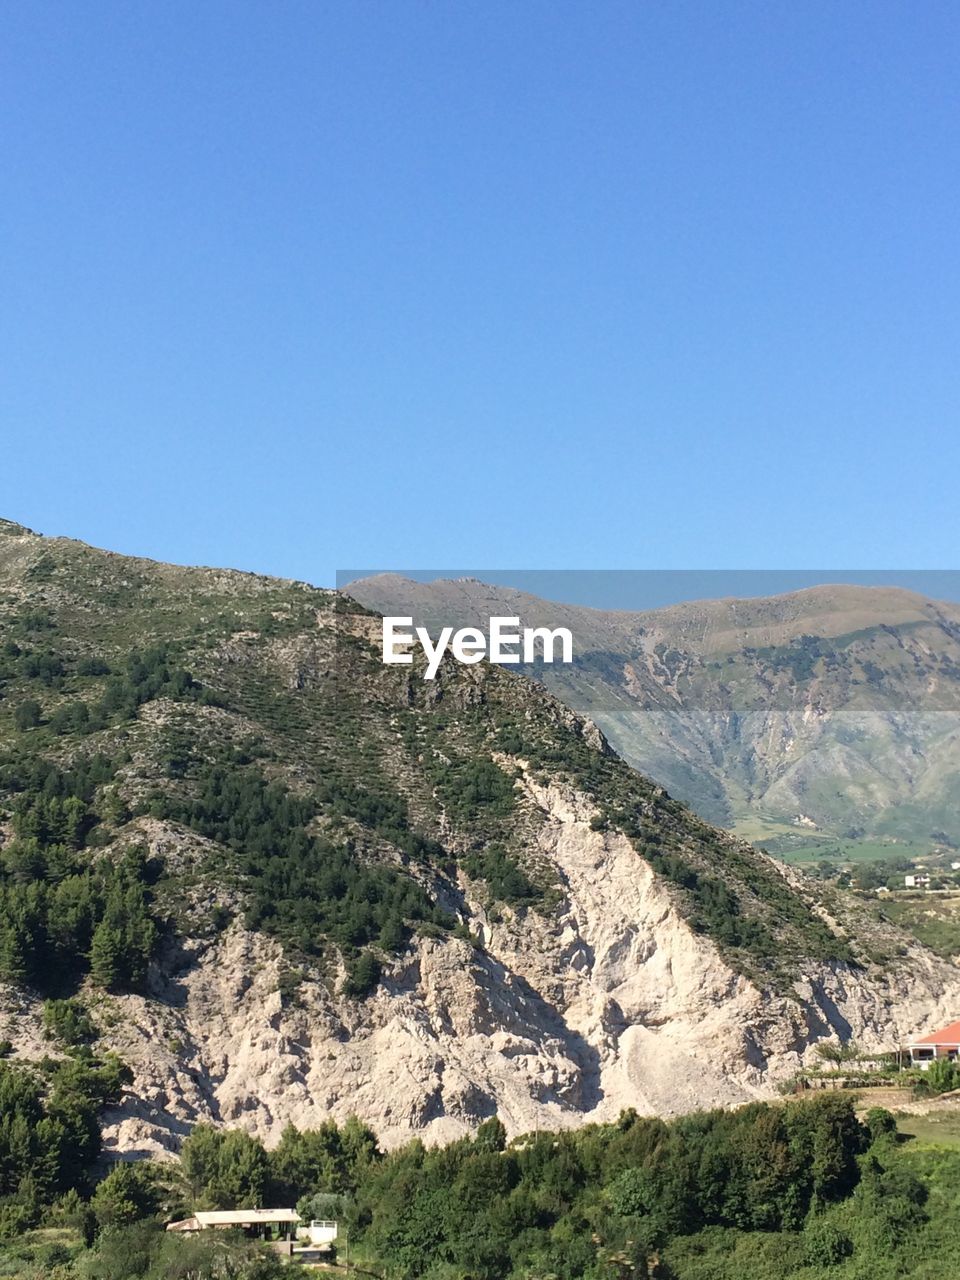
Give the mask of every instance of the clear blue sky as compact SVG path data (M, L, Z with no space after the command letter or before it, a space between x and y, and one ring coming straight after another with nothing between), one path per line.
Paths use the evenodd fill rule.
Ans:
M32 1L0 14L0 312L2 324L0 512L38 529L162 559L234 565L330 583L338 566L481 564L567 568L957 567L960 395L960 11L955 4L509 0L94 3Z

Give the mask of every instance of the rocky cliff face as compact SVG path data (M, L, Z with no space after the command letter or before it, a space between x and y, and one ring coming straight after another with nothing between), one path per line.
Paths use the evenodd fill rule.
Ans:
M103 1048L116 1049L133 1070L133 1083L108 1124L108 1145L123 1155L171 1152L198 1119L245 1127L274 1142L287 1122L304 1127L357 1112L392 1145L417 1132L437 1141L460 1135L497 1111L511 1132L614 1118L625 1106L660 1115L770 1095L824 1037L893 1049L903 1035L956 1018L960 975L838 891L826 891L702 823L611 754L597 730L527 681L490 668L446 666L435 683L378 663L375 622L327 592L270 580L135 562L13 530L0 550L7 662L2 677L0 778L6 809L0 824L0 946L7 1034L19 1059L41 1058L40 997L71 992L88 1006ZM133 961L151 947L144 978ZM17 714L31 694L38 712Z
M392 1146L416 1134L431 1142L464 1136L496 1111L511 1133L615 1119L623 1108L667 1116L702 1107L734 1105L774 1095L824 1038L854 1039L866 1049L892 1049L908 1034L946 1024L960 1006L960 973L916 948L886 977L818 963L804 966L792 998L765 992L730 968L712 943L692 932L649 867L622 835L592 831L590 802L566 787L526 784L545 817L538 848L563 879L564 895L550 919L512 914L493 924L477 906L478 949L459 939L423 939L394 964L378 992L360 1006L311 983L292 1006L277 990L284 962L277 944L237 926L209 945L189 946L154 972L150 996L106 997L98 1008L114 1022L105 1040L132 1066L136 1077L122 1107L107 1116L107 1150L158 1155L173 1152L191 1125L202 1120L244 1127L271 1143L289 1121L302 1128L359 1113Z

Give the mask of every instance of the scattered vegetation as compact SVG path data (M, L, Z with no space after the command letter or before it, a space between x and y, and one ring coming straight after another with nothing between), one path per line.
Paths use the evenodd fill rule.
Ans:
M877 910L881 916L890 920L911 933L923 944L942 957L952 959L960 954L960 895L947 897L936 897L932 895L913 897L884 898Z
M792 961L799 956L850 964L857 960L847 939L838 936L812 908L811 903L784 879L772 861L710 827L644 777L633 772L616 757L602 754L584 740L577 728L551 724L549 737L532 735L529 727L511 719L499 727L495 741L499 749L527 760L536 770L568 777L571 783L596 799L599 811L592 824L598 830L616 829L624 832L655 871L675 886L692 927L720 944L736 967L756 978L793 983Z
M202 774L194 797L180 799L161 792L149 805L153 815L182 823L232 850L250 891L246 925L274 935L295 953L322 958L331 942L349 958L348 994L366 995L379 979L379 964L366 947L377 946L386 951L402 950L409 938L411 924L428 921L441 928L452 928L455 922L437 908L421 885L400 869L384 863L361 862L352 839L333 840L306 830L322 810L322 799L295 796L280 783L270 783L254 769L214 767ZM328 788L324 793L335 816L356 816L361 823L422 855L431 848L411 833L401 809L378 801L358 787L351 790Z
M142 651L132 650L116 672L99 656L84 657L74 664L73 676L88 678L107 676L99 699L75 698L60 702L44 722L42 704L34 697L25 698L17 704L14 720L17 730L25 732L45 723L53 736L90 735L116 722L133 718L140 706L161 697L207 705L220 705L220 698L214 691L201 685L188 671L177 665L168 646L160 645ZM64 657L51 650L22 649L16 642L7 642L4 665L0 665L0 685L20 679L52 689L61 690L69 673Z

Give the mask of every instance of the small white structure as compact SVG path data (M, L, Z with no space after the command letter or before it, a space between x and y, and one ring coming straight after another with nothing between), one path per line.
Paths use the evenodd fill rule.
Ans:
M904 876L904 883L906 888L924 888L929 886L930 882L930 875L923 873L917 873L913 874L908 874Z
M297 1236L301 1240L307 1240L313 1247L327 1247L335 1242L338 1232L338 1222L330 1220L311 1220L309 1225L298 1228Z

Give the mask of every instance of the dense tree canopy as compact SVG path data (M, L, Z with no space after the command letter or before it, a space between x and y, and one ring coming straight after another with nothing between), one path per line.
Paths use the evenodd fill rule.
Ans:
M97 791L114 777L117 765L102 753L79 758L66 770L41 757L18 757L0 763L0 787L14 794L12 819L13 837L0 850L0 979L28 983L54 995L74 985L89 970L99 986L135 989L142 983L159 931L150 909L150 871L142 852L133 846L115 858L93 859L89 846L101 820Z

